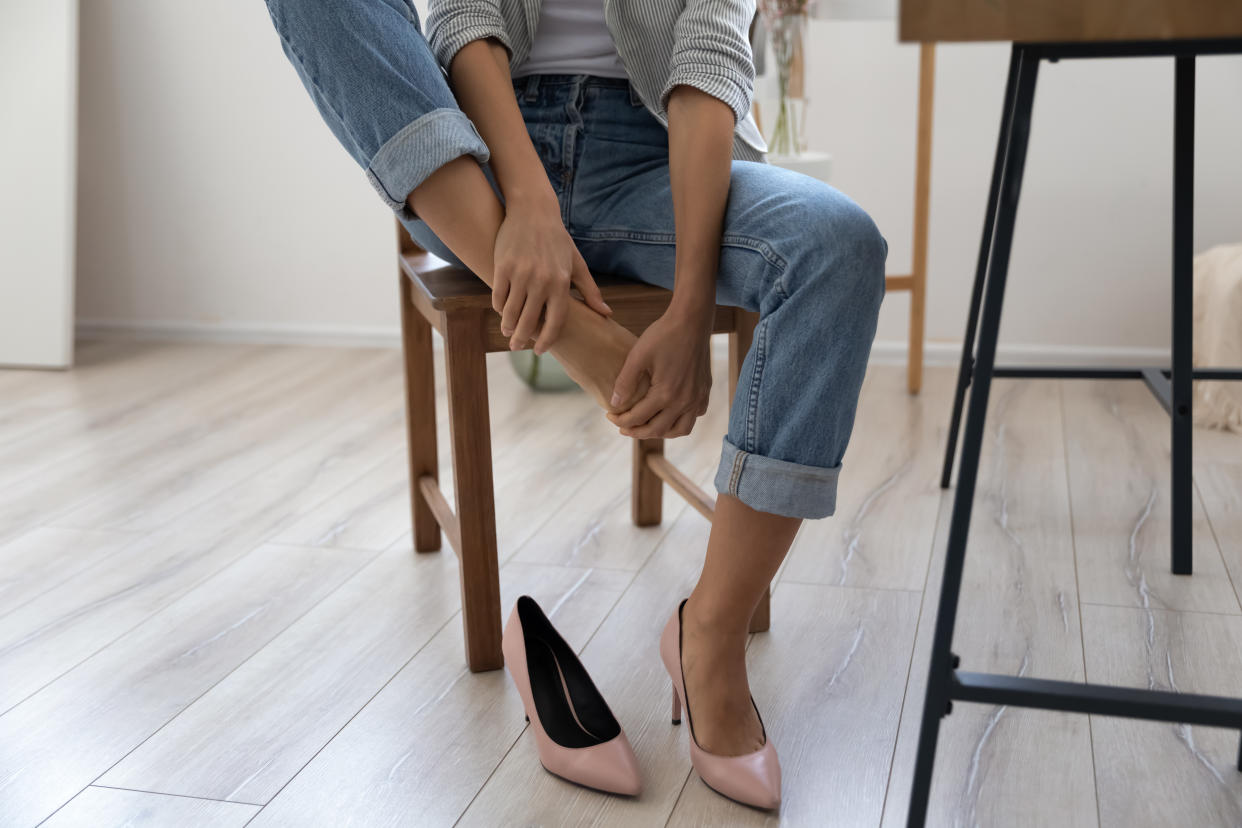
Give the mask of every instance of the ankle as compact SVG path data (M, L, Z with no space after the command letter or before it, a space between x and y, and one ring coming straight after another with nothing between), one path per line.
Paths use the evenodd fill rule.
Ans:
M683 610L682 618L683 628L690 634L722 641L744 640L748 634L750 612L740 611L735 607L703 599L699 593L692 593Z

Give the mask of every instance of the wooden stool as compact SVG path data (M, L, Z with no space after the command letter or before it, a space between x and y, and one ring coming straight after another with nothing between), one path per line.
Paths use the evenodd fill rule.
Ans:
M452 266L419 248L398 223L400 297L406 384L407 423L414 548L421 552L439 550L441 528L459 557L465 649L469 669L475 672L502 668L501 635L502 630L485 355L508 350L508 339L499 331L500 317L492 308L490 289L470 271ZM662 519L662 486L666 483L710 521L715 500L663 456L663 439L633 440L632 521L639 526L657 525ZM595 278L617 322L638 336L664 313L673 294L668 290L634 281L596 274ZM438 483L432 327L443 336L457 512L449 506ZM738 308L717 305L713 333L729 333L729 398L733 398L740 369L749 347L758 315ZM752 633L769 627L769 593L765 593L750 623Z

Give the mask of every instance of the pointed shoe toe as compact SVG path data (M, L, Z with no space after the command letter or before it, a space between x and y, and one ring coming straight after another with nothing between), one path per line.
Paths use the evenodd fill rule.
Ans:
M598 745L574 749L566 749L540 739L540 756L545 768L549 771L570 781L605 792L628 796L636 796L641 793L642 787L641 775L636 757L624 733L620 733L615 738ZM549 748L546 753L543 749L546 744Z
M781 776L778 758L773 743L769 739L763 747L753 753L739 756L720 756L708 753L691 741L691 757L693 766L704 782L715 791L741 803L762 809L775 809L779 807L781 795Z

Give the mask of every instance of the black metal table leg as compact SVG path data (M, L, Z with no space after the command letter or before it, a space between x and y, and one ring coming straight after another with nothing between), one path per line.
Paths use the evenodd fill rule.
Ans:
M1007 151L1000 182L994 239L982 308L977 355L965 429L958 484L954 502L933 640L927 691L921 725L908 817L909 826L922 826L926 816L940 720L947 713L954 666L951 647L964 565L965 552L983 437L1006 280L1029 134L1039 60L1038 53L1021 44L1015 44L1016 82Z
M1195 125L1195 55L1175 58L1172 309L1171 495L1171 569L1174 574L1191 575L1193 566L1192 537L1192 432L1193 246L1194 145Z
M940 486L944 489L950 487L965 394L971 379L979 312L992 244L998 197L1008 143L1019 62L1018 51L1014 49L1011 54L991 182L985 214L982 236L971 297L947 441L946 451Z

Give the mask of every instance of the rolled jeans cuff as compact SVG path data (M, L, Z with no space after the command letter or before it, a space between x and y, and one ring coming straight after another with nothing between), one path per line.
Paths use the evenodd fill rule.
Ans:
M772 458L742 450L725 438L715 483L718 492L736 497L749 507L759 511L790 517L808 519L827 517L835 512L837 483L841 467L816 467Z
M372 159L367 171L368 178L379 194L402 219L411 221L417 218L405 203L408 195L436 170L457 157L470 154L482 164L490 158L489 150L470 119L460 109L442 108L426 113L404 127L381 146Z

